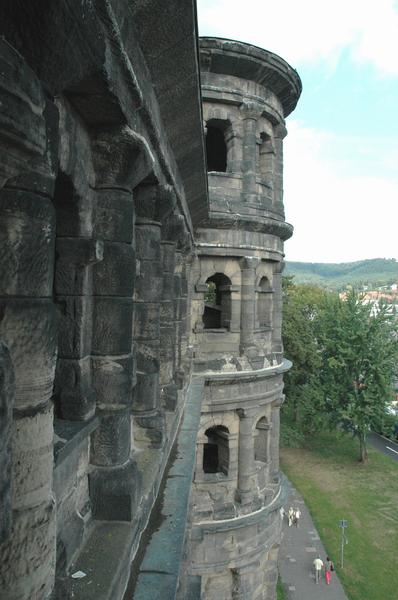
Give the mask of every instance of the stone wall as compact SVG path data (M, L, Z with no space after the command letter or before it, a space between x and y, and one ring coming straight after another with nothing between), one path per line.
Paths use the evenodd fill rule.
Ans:
M168 2L166 25L164 4L157 0L129 3L125 0L92 0L82 3L60 0L39 3L3 2L0 11L0 59L2 75L0 86L0 210L2 218L0 264L0 422L0 596L12 600L43 600L51 596L64 600L72 595L71 574L87 552L94 552L101 526L126 523L119 545L125 560L116 577L102 582L104 597L122 597L132 561L149 518L183 417L191 368L182 349L187 347L188 273L193 244L193 225L207 215L207 193L198 76L195 3ZM92 569L90 583L102 579L101 564ZM74 597L89 597L83 585L73 588Z
M5 0L0 6L0 209L2 224L0 235L0 597L9 600L119 599L148 597L149 583L151 600L177 598L187 589L207 600L273 600L280 527L277 510L282 500L278 467L279 408L283 398L283 373L289 366L283 359L281 336L281 274L283 266L283 242L293 230L284 220L282 200L282 139L285 134L284 119L297 102L301 81L281 58L241 43L210 39L202 41L203 115L201 107L195 1L61 0L30 2ZM207 187L203 118L206 122L208 161L215 161ZM80 580L70 577L78 569L88 575ZM184 577L183 561L191 571Z

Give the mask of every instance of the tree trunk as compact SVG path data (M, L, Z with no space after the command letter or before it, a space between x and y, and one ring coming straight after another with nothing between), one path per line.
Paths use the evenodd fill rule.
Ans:
M358 435L359 439L360 451L360 455L359 460L361 463L365 463L368 461L368 457L366 441L366 433L362 432L361 431Z

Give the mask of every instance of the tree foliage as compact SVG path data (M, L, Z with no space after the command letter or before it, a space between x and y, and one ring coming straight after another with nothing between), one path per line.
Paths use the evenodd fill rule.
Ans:
M364 462L367 458L366 440L369 430L376 428L386 415L386 406L392 395L392 382L398 363L397 322L382 302L377 305L364 303L361 295L351 289L344 300L335 293L331 293L311 285L295 285L291 277L284 278L283 336L285 356L294 363L285 380L286 401L282 413L286 433L285 438L291 436L292 426L302 434L307 435L324 426L344 427L358 437L360 450L360 460Z
M287 419L294 422L304 433L310 433L316 429L322 424L323 416L323 396L320 384L319 375L321 363L315 331L315 325L319 317L327 293L318 287L310 285L295 285L291 278L284 278L283 283L284 302L283 307L283 327L282 331L285 355L293 364L292 368L285 377L285 389L286 401L283 412Z
M361 296L355 290L351 290L343 300L336 295L327 295L321 317L317 321L315 328L321 360L320 381L323 392L326 410L331 420L345 427L358 437L360 449L360 461L367 461L366 439L369 430L377 426L386 411L386 405L392 397L392 382L398 361L398 351L396 323L384 304L373 305L364 303Z

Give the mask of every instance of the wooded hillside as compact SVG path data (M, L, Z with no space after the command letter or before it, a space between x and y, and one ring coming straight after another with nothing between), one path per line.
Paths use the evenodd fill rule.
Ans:
M295 283L310 283L337 290L343 289L349 284L358 287L366 286L373 288L398 283L398 262L394 259L377 258L353 262L341 263L323 263L287 262L284 272L285 276L294 276Z

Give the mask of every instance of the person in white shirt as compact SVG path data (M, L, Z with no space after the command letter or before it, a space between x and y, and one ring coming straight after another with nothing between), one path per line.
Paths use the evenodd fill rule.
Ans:
M320 579L321 572L324 565L324 564L319 555L319 553L317 557L313 562L313 563L315 571L315 580L317 584L319 583Z
M301 512L299 508L297 508L294 513L294 522L296 526L297 527L298 527L300 516L301 518Z

